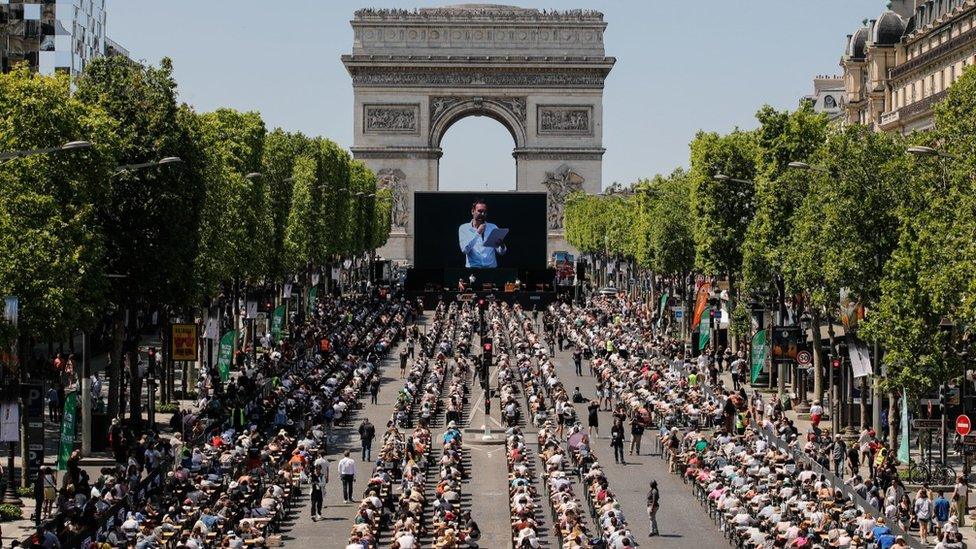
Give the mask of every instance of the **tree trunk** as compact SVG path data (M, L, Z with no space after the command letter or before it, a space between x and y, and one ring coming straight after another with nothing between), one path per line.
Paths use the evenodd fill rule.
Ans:
M898 412L896 404L898 396L893 389L889 391L888 416L889 433L888 436L888 448L892 451L897 451L897 443L898 431L894 427L895 423L895 418L899 417L899 424L901 420L900 416L895 416Z
M823 405L823 370L825 362L823 354L821 332L821 321L819 309L815 307L811 307L811 332L813 348L813 354L814 376L813 382L814 400Z
M141 424L141 402L142 380L139 371L138 349L127 352L130 379L129 388L129 412L130 420L136 424Z
M114 418L118 417L120 409L120 391L122 364L122 351L125 332L124 319L124 311L120 308L115 314L113 320L113 334L112 349L110 354L109 367L109 385L107 411L110 418Z

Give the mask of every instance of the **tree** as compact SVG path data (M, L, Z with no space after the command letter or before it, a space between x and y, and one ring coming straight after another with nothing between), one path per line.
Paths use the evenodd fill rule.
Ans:
M313 141L301 133L289 133L277 128L265 137L263 165L262 172L268 181L269 199L270 230L268 267L269 273L274 280L293 273L285 264L285 234L292 202L293 182L292 178L296 160L301 155L314 154Z
M768 106L763 107L756 116L761 125L755 132L757 144L756 171L755 215L750 221L743 244L743 287L748 291L767 291L773 280L781 278L783 258L791 252L787 245L792 217L808 192L809 179L805 174L789 169L788 164L797 161L810 162L811 155L825 142L827 135L827 119L825 115L814 113L811 106L806 103L794 112L778 111Z
M327 257L322 241L322 217L319 211L321 202L316 200L316 196L320 195L320 181L317 174L317 162L313 157L303 155L296 159L292 170L293 176L293 189L291 193L291 204L288 215L284 237L283 267L289 272L299 272L308 264L324 261Z
M121 56L94 59L78 82L76 97L83 102L100 107L118 122L120 140L118 156L124 164L155 162L163 157L176 156L188 160L187 166L121 171L110 177L109 193L98 209L99 222L105 235L106 270L113 275L110 295L114 303L115 341L110 378L109 414L114 415L118 408L118 372L121 366L122 341L126 331L130 342L130 414L139 418L141 381L135 349L138 338L135 309L162 307L166 313L191 304L193 292L186 280L191 280L197 252L195 235L199 227L205 182L200 175L202 153L182 121L176 101L176 86L170 61L164 58L159 68L139 64ZM122 326L126 311L131 311L129 327Z
M0 296L14 295L20 299L19 330L22 361L27 348L40 337L60 337L72 330L92 327L104 305L105 291L105 236L98 227L96 207L110 194L107 184L115 164L118 141L118 126L102 109L82 102L70 94L68 77L61 75L46 77L32 74L26 65L20 65L7 74L0 74L0 151L26 150L56 147L68 141L85 140L94 143L90 150L40 155L0 163Z
M756 137L751 133L737 130L724 136L713 133L699 132L691 144L691 207L696 248L696 268L704 274L726 275L733 284L741 270L742 262L742 246L746 230L754 212L754 180L756 171L755 161L757 154ZM734 179L717 181L713 178L719 173Z

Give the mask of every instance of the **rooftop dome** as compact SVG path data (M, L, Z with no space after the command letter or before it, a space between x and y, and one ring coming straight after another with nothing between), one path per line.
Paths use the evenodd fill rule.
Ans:
M869 33L869 27L865 26L860 28L851 36L846 52L847 57L854 59L864 59L866 54L866 45Z
M875 22L872 33L872 42L878 45L893 45L899 43L905 32L906 26L906 21L895 12L888 10Z

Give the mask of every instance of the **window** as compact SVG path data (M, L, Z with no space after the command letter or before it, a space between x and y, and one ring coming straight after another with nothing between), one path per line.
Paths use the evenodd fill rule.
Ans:
M837 105L836 101L833 96L827 95L824 99L824 109L836 109Z
M24 19L30 21L39 21L41 18L41 4L24 4Z

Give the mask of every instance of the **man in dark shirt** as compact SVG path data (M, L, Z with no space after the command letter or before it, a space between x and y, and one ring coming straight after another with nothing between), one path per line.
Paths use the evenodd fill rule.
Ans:
M650 530L649 537L659 535L658 524L657 525L656 515L659 509L660 496L656 480L655 482L653 479L650 483L650 489L647 496L647 510L650 522Z
M359 427L358 432L361 438L362 454L362 460L367 462L371 461L371 446L375 436L375 426L366 418Z

